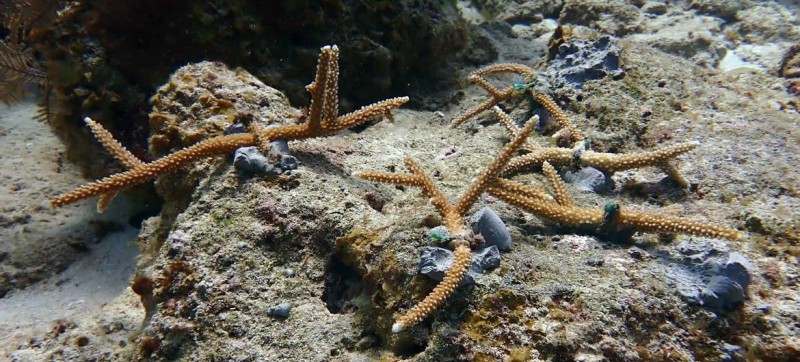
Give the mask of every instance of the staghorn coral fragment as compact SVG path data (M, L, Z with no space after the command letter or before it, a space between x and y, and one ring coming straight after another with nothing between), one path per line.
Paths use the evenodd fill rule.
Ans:
M563 206L568 207L573 207L574 203L572 199L569 195L563 182L551 164L545 161L542 166L543 173L547 178L553 188L555 192L555 198L557 203Z
M490 98L457 116L451 122L451 127L455 127L485 110L496 107L498 103L523 94L528 93L534 101L542 105L548 113L558 124L561 129L556 136L565 138L573 143L585 138L566 116L551 97L545 94L534 90L529 83L534 74L534 70L525 65L512 63L500 63L478 69L469 76L470 81L480 86L490 94ZM524 84L515 84L499 90L488 82L483 76L499 73L508 73L517 74L525 78ZM510 120L506 114L497 108L495 112L507 128L514 134ZM525 149L532 149L536 147L532 144L526 144Z
M490 187L488 191L489 194L500 199L509 204L520 208L540 217L557 222L563 226L574 227L596 227L603 223L603 210L597 210L563 206L555 202L546 202L538 199L534 199L524 196L496 187Z
M573 163L574 150L569 148L551 147L546 147L524 155L518 156L509 161L508 165L503 171L504 176L520 172L532 168L541 167L542 163L546 161L555 166L567 166Z
M90 128L94 136L103 146L115 158L124 166L128 169L131 169L142 166L144 163L126 149L121 143L114 139L112 134L98 123L88 117L83 120ZM96 209L98 213L103 213L117 195L119 191L111 191L101 195L97 203Z
M205 140L149 163L137 165L127 171L113 175L83 186L53 198L50 202L54 208L94 196L116 192L133 185L145 182L201 158L230 153L239 148L243 147L263 145L273 140L296 140L328 136L386 114L408 101L408 97L400 97L392 98L363 107L353 112L337 117L335 116L337 99L338 61L338 48L334 45L321 48L315 80L308 88L312 95L312 110L306 123L283 125L254 130L255 133L235 134L220 136ZM111 146L111 152L115 153L112 138L100 141ZM101 200L102 205L108 205L108 195ZM107 138L101 133L100 137Z
M678 186L685 189L689 188L690 184L689 182L683 175L675 164L669 160L665 160L657 166L666 174L668 178L675 182Z
M683 219L667 215L626 210L615 207L611 211L605 210L563 206L555 202L548 202L523 196L497 187L490 187L488 193L512 205L523 209L535 215L558 223L563 226L607 232L630 230L639 232L660 233L676 233L733 240L738 240L742 236L739 232L725 227L701 222Z
M459 115L453 118L451 122L451 127L455 127L467 120L505 100L510 99L517 91L513 85L507 87L502 90L499 90L488 82L483 76L492 74L503 73L509 73L521 75L527 79L531 77L534 73L533 69L525 65L513 63L500 63L481 68L475 71L469 76L469 80L485 89L492 97Z
M471 262L471 251L465 242L456 247L454 254L454 260L452 266L445 273L444 279L424 299L405 314L396 320L392 327L392 333L398 333L405 329L418 323L438 307L453 293L455 289L461 282Z
M130 169L142 166L143 162L131 153L119 142L113 138L113 135L98 123L87 116L84 121L91 130L96 139L98 140L109 153L127 168Z
M84 199L113 191L118 191L133 185L139 184L152 179L161 174L172 171L183 165L203 157L230 153L241 147L249 146L254 143L254 137L250 134L233 134L235 135L222 136L202 141L194 145L133 169L106 177L100 180L79 187L65 194L60 195L50 200L50 204L54 207L60 207Z
M467 230L462 219L469 209L500 174L514 153L522 146L538 120L538 116L534 116L528 122L501 151L490 164L485 171L478 176L465 191L455 204L450 204L445 196L435 185L432 180L412 158L406 156L405 163L411 174L402 174L367 171L354 172L354 176L370 181L394 184L420 187L426 195L431 199L433 204L445 219L449 234L455 235L464 234Z
M586 151L581 157L581 165L586 166L593 167L611 174L618 171L651 166L660 167L666 161L672 159L697 147L700 143L692 141L678 144L651 151L627 154L622 154L600 153L592 151Z
M501 151L478 178L474 180L455 206L459 213L465 214L468 210L495 180L499 177L511 158L524 143L533 130L534 124L538 122L538 116L533 116L519 132Z
M497 178L493 187L495 187L509 191L516 194L530 198L551 202L555 200L553 197L545 192L541 185L526 185L519 182L502 178Z
M533 99L543 107L548 113L558 124L560 128L559 132L555 136L558 138L564 138L572 142L576 142L584 139L585 138L582 134L571 122L552 98L545 94L530 89L529 91Z
M508 114L501 109L497 106L493 106L492 109L500 121L507 129L512 135L512 137L517 135L519 129ZM533 152L542 148L534 142L530 140L526 140L524 144L520 148L520 150L528 152Z
M696 221L687 220L667 215L624 210L624 209L618 211L614 224L622 228L629 228L641 232L668 233L677 233L715 238L720 238L732 240L738 240L741 236L739 232L723 227Z
M561 128L554 136L576 143L574 148L550 147L543 148L528 139L520 149L529 153L511 159L503 173L508 174L516 173L529 168L540 167L545 161L554 166L571 166L590 167L601 170L609 177L617 171L643 167L658 167L672 180L683 188L689 188L689 183L674 164L670 160L697 147L698 142L686 142L651 151L628 154L601 153L588 150L588 146L584 144L587 150L582 149L579 142L587 140L569 120L550 97L542 93L537 92L532 89L527 89L535 101L541 104L550 115L554 118ZM519 129L513 122L507 113L496 106L492 108L500 121L512 135L516 135Z
M458 200L455 204L449 203L444 195L435 185L432 180L412 158L406 156L405 163L411 174L401 174L366 171L355 172L354 176L370 181L420 187L425 195L429 197L433 204L444 218L447 228L447 236L453 239L450 244L455 247L455 261L452 268L447 271L444 280L425 299L396 321L392 328L395 333L415 324L422 320L446 300L460 282L469 265L470 257L469 241L471 237L463 219L469 209L488 188L492 187L507 163L525 142L538 120L538 116L533 116L526 124L499 153L483 173L476 178Z
M539 167L546 161L555 166L564 166L575 165L583 167L592 167L601 171L610 176L618 171L646 167L657 167L664 171L668 177L684 188L688 186L688 182L670 161L680 155L692 150L698 146L699 142L685 142L652 151L641 152L626 154L619 154L595 152L590 150L577 152L573 149L556 147L541 148L530 153L513 158L503 172L504 176L532 168Z

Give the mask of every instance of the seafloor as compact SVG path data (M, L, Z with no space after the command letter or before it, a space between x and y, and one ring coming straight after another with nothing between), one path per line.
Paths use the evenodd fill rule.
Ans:
M485 90L465 80L474 67L456 72L464 81L419 103L446 105L434 111L402 107L391 118L336 136L289 143L300 167L279 177L248 175L232 166L232 157L209 158L158 180L155 188L164 202L161 213L137 223L148 206L136 201L146 190L119 197L104 214L96 214L93 199L53 210L47 200L89 181L66 159L64 147L45 125L32 120L35 107L24 104L2 109L0 120L1 155L0 275L0 361L52 361L186 360L191 361L700 361L800 361L800 244L800 99L789 91L795 79L778 74L785 54L800 41L800 5L794 1L619 1L467 1L458 5L475 33L497 54L492 63L521 62L557 79L561 67L541 65L558 22L571 29L571 39L592 42L609 35L614 50L588 48L577 57L616 57L618 66L603 64L590 81L552 85L549 91L575 125L590 138L595 152L632 153L695 140L700 146L676 159L678 167L690 184L683 189L654 167L620 171L593 191L569 182L566 189L580 207L602 207L613 200L626 209L654 211L739 230L743 238L735 241L692 236L637 233L628 240L600 236L592 230L575 230L535 216L484 195L472 209L490 206L509 228L514 244L501 254L500 264L461 288L423 322L397 334L391 331L393 320L430 292L437 283L417 272L421 246L431 245L427 232L442 222L436 210L417 188L374 184L352 176L357 171L405 172L403 157L414 157L451 199L455 199L509 141L509 133L489 110L454 128L448 125L451 118L488 98ZM221 130L231 122L206 100L236 98L235 109L275 123L270 114L301 117L285 95L244 71L209 62L183 67L154 95L152 112L168 120L152 128L152 137L172 146ZM746 280L726 290L710 287L716 261L743 266ZM147 317L140 297L130 287L135 275L155 281L155 290ZM515 120L525 120L532 105L523 100L502 103ZM545 131L530 137L540 145L551 146L556 141ZM545 181L536 169L515 179ZM276 315L274 306L289 303L289 315ZM505 85L521 80L499 77L490 81ZM307 83L313 79L313 65L307 68ZM342 55L340 63L360 62Z

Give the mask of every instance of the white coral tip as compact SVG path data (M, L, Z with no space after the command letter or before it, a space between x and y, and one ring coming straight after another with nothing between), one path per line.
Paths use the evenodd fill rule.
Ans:
M404 326L400 323L394 323L392 326L392 331L393 333L397 333L401 332L404 328Z

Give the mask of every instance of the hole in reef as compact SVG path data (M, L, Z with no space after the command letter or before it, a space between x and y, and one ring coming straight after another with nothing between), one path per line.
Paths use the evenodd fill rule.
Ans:
M325 303L327 308L331 313L342 314L352 313L360 308L360 300L369 304L369 299L364 292L364 284L360 276L355 269L348 266L342 263L338 256L334 255L328 263L325 280L325 287L321 299ZM358 298L363 295L365 298Z
M402 335L398 335L393 344L392 349L393 353L398 357L402 359L408 359L424 351L428 347L430 327L426 322L426 330L428 333L411 333Z

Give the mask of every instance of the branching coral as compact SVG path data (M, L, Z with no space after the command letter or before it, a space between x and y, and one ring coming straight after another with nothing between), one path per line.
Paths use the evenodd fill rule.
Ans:
M452 266L445 274L443 281L422 301L404 315L397 319L392 328L395 333L403 330L421 321L446 300L452 294L464 275L470 263L471 255L469 246L471 237L464 222L464 218L470 208L486 190L494 184L509 160L526 141L539 117L534 116L514 137L502 150L489 165L486 170L472 182L456 203L450 203L420 166L408 156L404 161L411 174L400 174L369 171L355 172L355 176L370 181L420 187L445 220L448 231L455 239L451 244L454 249L455 259Z
M669 176L683 186L689 185L672 162L674 158L697 147L697 143L683 143L653 151L628 154L612 154L595 152L587 149L584 135L566 117L551 98L535 91L528 84L508 86L500 91L482 77L506 71L531 78L534 70L519 64L500 64L477 70L469 79L489 92L492 97L453 120L455 125L491 107L512 135L512 139L455 202L451 202L419 164L409 157L403 161L410 173L390 173L370 171L355 172L354 176L369 181L399 185L419 187L442 216L449 235L450 246L454 251L454 260L441 282L423 300L396 319L391 331L397 333L417 324L442 305L455 291L471 264L471 247L482 242L467 228L464 218L485 192L509 204L566 227L586 230L603 235L626 235L634 232L679 233L717 238L737 239L741 236L737 231L721 226L655 213L640 212L621 207L614 201L601 210L576 206L554 166L591 166L611 174L616 171L649 166L661 168ZM103 209L117 192L129 186L149 180L201 158L225 154L246 146L263 146L274 140L294 140L327 136L384 115L408 101L407 97L394 98L375 103L343 116L338 116L338 47L322 47L314 81L307 88L313 97L306 123L264 128L250 123L248 133L220 136L205 140L149 163L143 162L131 154L104 129L90 119L85 120L96 137L128 170L83 186L50 201L56 207L94 196L101 195L97 209ZM560 126L559 136L577 143L574 148L542 147L529 138L538 120L538 116L531 117L522 128L518 128L510 117L494 105L520 93L527 93L544 107ZM552 196L541 188L520 183L503 177L533 167L540 167L554 191ZM526 155L516 156L519 151L526 151Z
M504 173L511 174L539 167L545 162L560 166L569 166L592 167L604 172L609 176L618 171L652 166L659 168L681 187L688 187L689 183L680 173L671 162L672 159L695 148L700 144L696 142L686 142L651 151L623 154L604 153L572 148L550 147L536 149L527 154L516 157L510 161Z
M674 181L683 188L690 185L671 160L677 156L692 150L698 146L698 142L686 142L651 151L627 154L602 153L586 150L580 142L573 148L549 147L540 147L531 141L526 141L524 149L530 153L510 159L503 173L510 174L539 166L555 191L553 198L542 191L507 179L496 179L496 184L487 189L490 194L512 205L519 207L536 215L568 227L576 227L600 231L604 233L617 232L634 232L678 233L735 240L741 237L738 232L724 227L681 219L665 215L624 210L615 203L608 204L605 210L586 209L575 206L564 184L553 165L566 166L594 167L610 175L617 171L651 166L660 168ZM493 110L504 125L515 138L520 134L519 129L507 114L495 106ZM559 121L563 130L572 135L580 134L574 126L566 121ZM554 103L542 102L550 114L560 114ZM565 118L563 114L555 118Z
M514 192L508 187L494 186L487 189L488 193L512 205L523 209L535 215L558 223L563 226L595 231L605 234L616 233L646 232L659 233L677 233L716 238L722 238L736 240L741 237L740 232L721 226L678 218L662 214L623 210L615 203L610 203L603 209L591 209L576 207L568 196L563 195L565 188L559 176L553 172L548 178L556 190L556 202L548 201L540 197L533 197L518 192ZM507 180L505 182L512 185L518 189L524 189L528 186Z
M584 137L561 110L552 98L545 94L537 91L531 86L535 71L526 65L511 63L501 63L478 69L469 76L469 80L485 89L491 96L491 98L455 117L451 122L451 126L455 127L478 114L506 100L527 94L544 108L556 122L560 128L559 132L554 136L560 138L562 137L572 142L581 141ZM515 83L503 89L499 90L487 81L483 76L504 73L515 74L523 77L523 83Z
M476 178L456 203L449 203L444 195L435 185L432 180L412 158L406 156L405 163L411 173L403 174L368 171L355 172L355 176L370 181L420 187L443 217L448 231L456 235L456 239L451 245L455 250L455 260L444 279L424 300L397 319L392 328L393 332L399 332L421 321L446 300L454 291L469 266L469 239L463 219L470 207L486 192L514 206L519 207L536 215L559 223L564 226L600 231L604 233L633 231L667 233L680 233L718 238L739 239L739 233L724 227L686 220L659 214L622 210L615 204L607 210L597 210L576 207L554 167L544 160L542 168L555 191L555 198L540 189L499 177L507 168L513 154L525 145L534 125L539 119L535 116L521 129L515 129L513 138L480 176Z
M300 124L292 124L266 128L252 128L250 133L221 136L205 140L149 163L141 163L122 161L133 156L126 150L98 125L88 122L103 145L127 166L128 170L80 187L51 200L51 205L57 207L98 195L110 195L101 198L98 208L102 209L108 202L109 197L124 188L150 180L162 174L174 171L182 166L201 158L219 155L228 154L241 147L262 145L271 140L294 140L330 136L340 131L366 122L372 119L386 115L392 110L407 102L407 97L392 98L363 107L356 111L337 117L338 103L338 46L326 46L321 49L315 80L307 88L312 96L312 102L306 123Z
M521 64L509 63L502 63L488 66L477 70L469 76L469 80L485 89L491 96L491 98L476 106L466 111L453 119L451 125L455 127L472 117L492 107L501 102L511 98L517 91L513 85L507 87L502 90L499 90L488 82L484 77L486 75L508 73L516 74L525 77L526 81L530 79L534 73L533 69Z
M443 303L454 291L469 266L469 248L471 236L467 234L463 219L467 211L485 192L509 204L566 227L581 229L603 235L618 235L629 236L635 232L676 233L735 240L740 238L739 232L722 226L679 218L662 214L635 211L621 208L616 202L611 202L603 209L583 208L576 206L554 166L591 166L611 174L617 171L650 166L659 167L681 186L686 187L688 183L671 161L674 157L698 147L696 142L682 143L654 151L626 154L599 153L586 149L583 135L566 117L548 96L534 91L528 86L512 86L499 90L487 82L482 76L495 73L510 72L531 77L533 71L525 66L513 64L501 64L480 69L471 75L470 80L484 88L492 97L454 119L453 126L491 107L512 135L512 139L456 203L451 204L416 162L407 156L405 163L410 173L404 174L363 171L353 175L369 181L420 187L443 217L448 231L456 235L455 240L451 245L455 250L453 263L440 284L418 304L396 320L391 330L396 333L418 323ZM521 130L507 114L494 105L513 96L520 90L530 93L533 99L543 105L560 126L559 136L577 143L574 148L541 147L528 138L539 116L532 117ZM500 176L531 168L539 165L554 191L554 197L540 188L507 179ZM512 157L519 151L526 151L527 155Z
M698 144L694 142L681 143L653 151L625 154L602 153L584 149L579 144L572 148L554 147L542 147L532 141L527 141L521 150L529 153L510 160L504 173L510 174L533 168L540 167L545 160L555 166L570 166L593 167L604 172L609 176L618 171L652 166L659 168L681 187L686 188L690 185L670 160L695 148ZM483 111L492 108L504 126L514 135L518 128L507 114L495 105L516 96L527 94L536 102L540 104L556 122L560 129L554 134L554 138L561 139L574 143L585 139L584 135L568 118L549 95L537 91L528 83L513 84L500 91L483 78L484 75L503 73L510 73L526 76L525 81L530 82L534 73L532 69L524 65L504 63L485 67L474 72L469 79L489 92L492 97L486 101L454 118L451 125L456 126Z
M131 153L114 138L112 134L105 129L98 123L87 116L84 121L90 128L94 136L103 146L111 154L124 166L128 169L134 169L145 164ZM97 205L97 211L102 214L117 194L119 192L115 190L102 194L99 199Z

